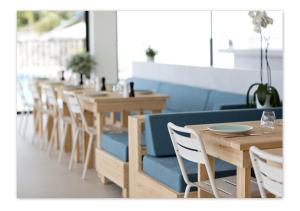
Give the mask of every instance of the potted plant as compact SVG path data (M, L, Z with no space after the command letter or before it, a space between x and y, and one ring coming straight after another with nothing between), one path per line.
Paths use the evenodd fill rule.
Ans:
M88 78L90 78L90 74L91 72L95 67L97 63L95 60L95 59L90 53L86 52L82 52L74 55L67 61L67 69L71 69L74 73L79 73L80 75L80 85L83 85L83 75L84 75Z
M158 52L153 49L149 46L145 51L146 57L147 55L147 60L153 62L154 62L154 59Z
M261 44L260 53L260 82L252 84L249 88L247 92L247 105L250 107L256 106L258 108L264 108L280 106L281 104L280 98L278 92L275 87L272 86L271 75L271 69L269 64L268 57L269 38L263 36L263 28L266 29L269 24L273 24L273 19L269 17L265 11L249 11L249 15L252 19L252 22L254 26L254 31L260 34L260 46ZM268 82L264 83L263 76L263 63L264 59L266 63L267 75L267 81ZM265 57L263 57L263 41L265 41Z

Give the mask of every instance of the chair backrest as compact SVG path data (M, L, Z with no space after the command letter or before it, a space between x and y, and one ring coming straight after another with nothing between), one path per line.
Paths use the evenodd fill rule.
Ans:
M49 86L50 87L45 87L44 90L46 96L47 102L49 105L53 106L57 106L57 98L53 88Z
M39 99L40 97L38 89L36 84L34 83L29 83L29 89L31 93L33 98L35 99Z
M27 101L25 96L23 87L20 81L18 79L17 81L17 93L20 97L21 101L22 101L23 105L25 105Z
M170 122L167 125L168 129L172 142L175 152L179 165L184 180L187 185L191 185L191 181L189 179L184 165L183 158L190 161L200 164L204 164L206 168L211 186L214 194L217 199L219 196L216 187L214 177L213 177L211 168L206 152L203 142L194 130L177 126Z
M63 94L65 99L67 103L68 108L71 115L72 120L77 126L76 117L78 115L79 115L82 121L84 128L85 126L86 131L88 126L85 117L83 113L83 109L81 107L78 97L74 93L66 91L63 91Z
M253 167L259 188L260 193L263 198L267 197L266 193L265 189L266 190L278 197L283 197L283 167L282 169L283 162L283 158L280 156L274 155L263 151L254 146L253 146L251 147L250 148L250 155Z

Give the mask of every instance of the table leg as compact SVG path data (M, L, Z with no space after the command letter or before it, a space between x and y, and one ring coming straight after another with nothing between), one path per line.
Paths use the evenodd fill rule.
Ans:
M237 197L240 198L247 198L251 197L251 180L250 182L251 176L251 168L249 167L247 168L237 167Z
M208 174L206 170L206 168L204 164L198 164L198 182L208 180ZM211 197L211 194L206 191L202 190L199 187L198 190L198 197L201 198L207 198ZM211 167L213 177L215 174L215 161L214 157L208 155L208 159Z
M128 120L129 112L127 111L122 111L121 114L121 126L127 128L128 126Z
M48 134L47 140L49 143L50 140L53 127L53 117L50 115L49 114L47 121L48 121L47 124L47 133L48 131L47 135Z
M101 148L101 135L103 130L104 124L105 120L104 122L105 114L103 113L97 113L96 116L96 126L95 124L97 132L96 139L96 144L97 148Z
M87 124L93 126L94 124L94 114L91 112L86 110L85 109L84 114ZM86 156L86 151L88 146L89 138L89 134L85 132L84 135L83 153L83 155L84 159ZM94 166L94 147L92 147L92 149L90 153L90 157L88 165L88 168L93 168ZM94 138L96 138L95 136Z
M66 134L65 138L65 142L64 151L66 152L70 152L72 148L72 127L69 125L68 125ZM70 116L70 114L66 103L64 101L63 108L63 116Z

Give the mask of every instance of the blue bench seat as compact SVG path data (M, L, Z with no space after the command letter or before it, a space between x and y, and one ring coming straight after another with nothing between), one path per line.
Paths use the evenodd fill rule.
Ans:
M158 157L147 155L143 159L143 170L145 173L178 192L184 192L186 185L183 179L179 166L176 156L162 157ZM235 175L236 171L236 167L232 165L221 160L216 160L215 164L216 172L215 171L216 178L227 176ZM184 160L186 170L191 181L196 182L197 180L197 164L186 160Z
M125 162L129 161L128 160L128 133L104 133L102 134L101 147L102 149L115 157ZM144 136L142 136L142 144L144 141Z

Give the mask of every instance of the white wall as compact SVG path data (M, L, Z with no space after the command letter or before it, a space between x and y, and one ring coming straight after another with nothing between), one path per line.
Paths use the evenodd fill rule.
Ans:
M259 82L260 76L259 71L255 70L224 69L218 68L202 67L198 67L177 65L161 64L150 62L133 62L132 76L137 77L156 80L164 81L179 84L183 84L197 87L201 87L236 93L246 94L247 91L250 85L256 82ZM274 70L272 73L272 78L273 86L275 86L279 92L281 98L283 98L283 71ZM266 76L263 77L266 79Z
M90 11L89 14L90 28L89 26L90 32L89 30L90 36L90 51L95 57L98 64L97 65L95 73L100 77L106 77L107 83L116 83L118 76L117 40L117 11Z

